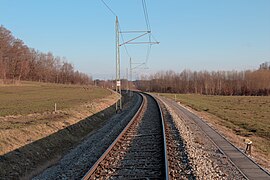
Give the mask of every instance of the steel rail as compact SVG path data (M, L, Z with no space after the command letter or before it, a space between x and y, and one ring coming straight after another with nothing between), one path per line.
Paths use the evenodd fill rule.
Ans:
M143 99L141 104L138 110L134 116L128 124L117 137L113 142L102 155L95 163L91 168L85 175L82 179L84 180L88 179L92 178L91 177L95 172L99 166L99 164L103 161L113 148L119 140L123 137L130 127L135 121L139 116L142 111L142 110L146 103L146 96L145 96L140 93ZM144 93L147 95L151 97L154 101L158 107L159 115L161 120L162 132L163 148L163 152L164 172L164 178L165 180L169 180L169 168L167 154L167 146L166 139L165 124L164 117L162 109L159 103L160 103L156 98L149 94Z
M165 171L165 180L169 180L169 168L167 154L167 145L166 138L165 127L164 116L160 105L157 99L153 96L149 94L147 95L149 95L155 100L158 106L160 113L161 120L162 122L162 126L163 140L164 144L163 142L164 150L164 155Z
M113 142L102 155L91 168L85 175L82 179L82 180L86 180L90 178L93 173L94 173L101 161L103 161L107 155L108 155L111 150L119 140L123 136L130 126L138 117L142 110L145 105L146 99L146 97L141 95L143 99L141 104L138 110L134 116L131 120L118 136Z

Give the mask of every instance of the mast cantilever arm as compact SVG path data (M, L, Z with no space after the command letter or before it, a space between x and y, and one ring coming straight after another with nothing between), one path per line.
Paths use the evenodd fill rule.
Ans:
M119 46L123 46L122 45L130 43L130 42L139 38L146 35L147 34L151 32L149 31L147 31L147 32L134 38L127 41L119 45Z
M120 33L143 33L147 32L150 33L152 31L120 31Z
M127 42L129 43L125 43L128 44L159 44L161 42Z
M142 63L132 68L132 70L140 67L144 65L146 65L146 63Z

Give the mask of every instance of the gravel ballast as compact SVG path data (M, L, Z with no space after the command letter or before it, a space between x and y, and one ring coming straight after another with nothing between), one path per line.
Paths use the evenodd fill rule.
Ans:
M125 105L124 104L123 110L121 114L116 114L108 120L104 126L89 135L76 147L67 154L55 165L47 169L42 173L32 179L77 179L82 178L85 174L97 160L113 141L134 115L139 107L141 103L141 96L135 93L131 101Z
M185 147L188 157L190 165L196 179L245 179L244 177L238 170L227 158L213 143L205 134L195 123L188 120L182 118L177 115L170 106L169 106L161 99L170 114L174 124L176 128L179 132L181 137L183 140L183 145L180 146Z

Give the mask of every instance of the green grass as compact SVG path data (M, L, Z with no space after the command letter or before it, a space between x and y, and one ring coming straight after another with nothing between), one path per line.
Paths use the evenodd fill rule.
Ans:
M205 111L214 115L220 118L220 124L234 130L235 133L242 136L251 136L255 135L265 139L265 143L261 144L262 151L270 153L270 96L209 96L190 94L177 94L176 96L177 100L186 105L198 111ZM175 98L175 94L161 94L164 96L169 97L173 99Z
M200 111L206 111L217 116L222 119L225 125L238 131L237 128L243 129L245 134L253 133L260 136L270 138L270 96L261 96L257 97L253 96L209 96L185 94L177 94L176 96L178 101L193 108L194 109ZM174 98L174 94L163 94L168 97Z
M0 86L0 116L15 115L23 115L35 113L50 112L54 110L54 104L57 103L57 110L61 110L65 109L70 108L83 103L92 101L92 100L104 97L110 94L108 90L96 87L73 85L62 85L41 83L29 82L23 82L22 84L16 85Z

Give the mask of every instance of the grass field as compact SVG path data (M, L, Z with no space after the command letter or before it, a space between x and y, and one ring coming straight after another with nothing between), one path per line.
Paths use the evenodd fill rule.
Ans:
M72 85L62 85L41 83L29 82L23 82L22 84L16 85L0 85L0 116L15 115L23 115L35 113L50 112L54 111L54 104L57 103L57 110L67 109L82 103L87 102L104 97L110 94L108 90L95 87L84 86Z
M100 116L93 116L106 109L109 109L110 113L114 113L114 108L108 108L114 104L118 97L117 95L106 89L92 86L66 85L31 82L21 82L20 84L10 85L6 85L0 84L0 155L2 155L24 146L30 144L71 126L85 121L84 120L89 117L95 117L91 125L88 129L94 129L98 127L109 118L105 115L108 111L104 111ZM82 123L78 128L81 133L85 132L84 130L88 124ZM57 142L61 142L59 148L62 142L64 148L66 141L56 140ZM54 104L57 103L57 112L54 112ZM48 148L51 149L50 142L48 142ZM46 143L41 149L47 147ZM82 135L75 138L82 138ZM31 152L29 151L29 156L31 156ZM76 131L73 128L72 131ZM71 131L67 131L68 134Z
M208 96L189 94L177 94L176 97L178 101L198 111L205 111L214 115L221 119L220 124L229 128L233 130L237 134L243 136L249 137L254 135L265 139L265 141L260 143L260 149L268 154L269 157L270 151L270 96ZM169 97L173 99L175 98L175 94L161 94L164 96Z

